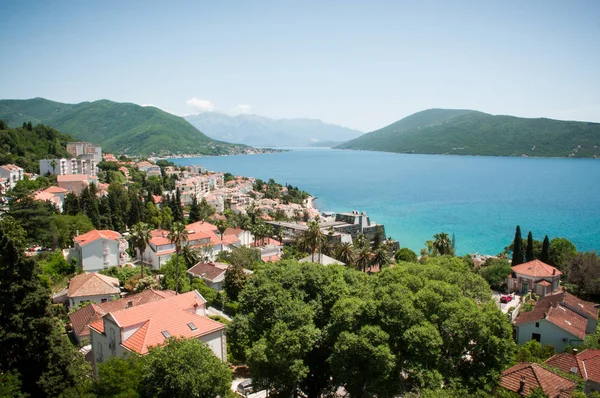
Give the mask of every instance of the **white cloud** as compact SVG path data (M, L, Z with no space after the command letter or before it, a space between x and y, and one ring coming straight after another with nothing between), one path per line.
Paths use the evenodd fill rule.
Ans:
M244 104L239 104L233 108L228 111L229 114L234 115L246 114L250 114L252 110L250 105Z
M192 97L186 101L186 103L189 107L193 108L198 111L203 112L210 112L215 111L216 108L212 102L208 100L200 99L196 97Z

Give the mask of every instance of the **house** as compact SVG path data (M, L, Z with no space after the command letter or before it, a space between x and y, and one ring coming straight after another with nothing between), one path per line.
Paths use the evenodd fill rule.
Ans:
M70 306L74 306L84 301L90 301L96 303L104 303L119 297L121 292L118 279L97 273L89 273L85 272L74 277L69 281L68 292L67 294Z
M8 182L7 184L10 188L10 189L14 188L17 182L24 179L24 170L20 167L13 164L7 164L0 167L0 177L6 178Z
M229 264L217 262L211 262L209 263L199 263L190 268L187 272L192 278L200 278L210 287L218 292L222 290L225 275L230 266ZM243 270L248 276L254 272L243 268Z
M323 265L333 265L331 264L340 265L344 265L346 264L342 262L328 256L322 253L316 252L313 257L313 255L310 255L304 258L299 260L300 263L305 262L312 262L317 263Z
M576 349L573 349L572 352L557 354L545 361L547 365L560 370L565 373L573 374L581 378L585 381L584 388L585 395L600 391L600 350L596 349L590 349L580 352Z
M557 352L564 350L567 346L581 344L587 334L594 333L598 318L597 310L592 303L586 302L566 292L546 296L537 301L533 310L520 313L515 322L515 332L517 344L523 344L534 339L543 344L553 345Z
M186 293L166 298L165 299L107 313L89 325L94 366L114 356L122 356L128 353L143 355L147 354L150 347L163 345L169 337L175 337L187 339L195 338L206 343L217 357L223 361L227 361L225 325L206 317L206 301L196 290Z
M161 175L161 171L160 166L158 166L147 161L142 161L137 163L137 166L139 170L147 173L147 177L155 176L160 177Z
M168 237L170 231L158 229L160 230L151 230L151 239L150 239L143 255L143 259L145 263L150 265L154 269L160 269L171 257L176 251L175 243L174 245Z
M102 150L100 146L96 146L88 142L69 142L66 146L66 151L74 157L83 157L87 155L96 165L103 160L102 154Z
M550 265L544 263L538 260L534 260L529 262L513 266L511 274L507 277L506 284L508 289L508 293L518 292L520 294L526 294L530 291L536 293L538 296L543 297L558 291L562 272Z
M40 190L34 194L34 199L41 201L47 201L51 203L61 212L63 211L65 196L68 192L67 190L56 186L51 186L44 190Z
M70 257L77 260L83 271L96 271L101 270L110 266L120 266L129 261L129 257L126 251L128 247L128 243L118 232L110 230L93 230L84 234L74 237L74 246L70 250Z
M97 177L85 174L67 174L63 175L58 175L57 178L58 186L70 192L80 195L83 190L92 183L97 185L98 181Z
M127 296L127 297L98 304L93 303L81 308L69 315L75 339L80 344L85 341L89 341L90 335L89 328L89 324L99 319L107 313L116 311L164 299L175 295L175 292L168 290L161 291L161 290L148 289L139 293Z
M241 229L242 228L227 228L224 233L224 235L229 236L227 235L232 235L236 236L239 241L240 245L245 246L250 246L254 240L253 235L249 231Z
M523 396L528 396L535 389L541 389L550 398L566 398L571 397L576 387L576 383L556 373L546 369L542 365L535 363L519 363L504 371L501 379L500 386L508 390Z

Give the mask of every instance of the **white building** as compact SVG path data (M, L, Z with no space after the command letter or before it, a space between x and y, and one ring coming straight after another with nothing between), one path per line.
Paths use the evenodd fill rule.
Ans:
M113 356L122 356L129 353L144 355L148 353L150 347L163 345L169 337L175 337L187 339L194 338L206 343L215 355L223 361L227 360L225 325L206 317L206 301L197 291L193 291L150 303L108 313L89 325L94 367Z
M223 289L223 284L225 277L225 275L231 265L229 264L217 262L213 262L205 263L201 262L192 267L187 272L192 278L200 278L205 282L207 286L219 292ZM250 275L254 272L250 270L244 269L243 270L246 275Z
M0 166L0 177L7 179L7 184L11 189L15 186L17 182L24 179L24 170L20 167L13 164L9 164Z
M88 142L71 142L67 144L66 149L68 153L74 157L78 157L82 155L93 155L93 159L97 165L99 163L102 161L102 150L100 146L96 146Z
M68 290L69 306L73 306L85 301L89 301L95 303L105 303L114 299L118 299L120 296L119 280L115 278L96 273L85 273L77 275L70 280Z
M52 203L60 212L64 212L63 211L65 196L68 192L67 190L56 186L51 186L44 190L39 191L34 194L34 200L46 201Z
M109 230L93 230L81 235L74 237L74 247L70 249L70 256L78 261L84 271L96 271L104 269L111 266L121 266L130 260L126 252L128 245L127 241L117 232Z
M78 174L95 176L97 173L97 165L94 159L94 155L82 155L78 158L67 159L63 158L59 159L43 159L39 161L40 173L42 175L46 175L50 174L59 175Z

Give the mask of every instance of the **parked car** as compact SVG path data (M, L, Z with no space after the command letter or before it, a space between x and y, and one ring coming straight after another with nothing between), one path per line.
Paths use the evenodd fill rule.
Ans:
M503 303L508 303L512 301L514 297L513 295L503 295L502 297L501 295L500 302Z
M240 395L246 396L249 394L253 392L252 379L244 379L238 384L237 389L237 393L242 394Z

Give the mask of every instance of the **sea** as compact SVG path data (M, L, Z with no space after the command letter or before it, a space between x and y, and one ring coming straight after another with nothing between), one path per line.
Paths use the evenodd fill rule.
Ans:
M315 207L324 212L366 211L372 222L384 224L387 236L399 241L401 247L408 247L418 253L435 233L444 232L455 236L457 254L498 254L513 241L516 226L520 225L524 239L531 230L534 239L564 237L573 242L580 251L600 251L600 159L529 158L399 154L367 151L336 150L327 148L290 148L285 152L269 154L169 159L179 165L199 164L215 171L222 171L267 180L271 178L282 184L290 184L308 192L317 198Z

